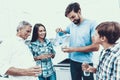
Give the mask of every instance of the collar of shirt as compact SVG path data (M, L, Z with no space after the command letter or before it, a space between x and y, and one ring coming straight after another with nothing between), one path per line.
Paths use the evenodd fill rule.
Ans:
M20 41L26 42L24 41L27 41L22 38L18 36L16 36L16 40L17 39Z

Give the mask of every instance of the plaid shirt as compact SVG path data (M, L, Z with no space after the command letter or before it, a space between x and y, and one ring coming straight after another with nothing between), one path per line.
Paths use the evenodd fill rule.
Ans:
M37 56L43 54L47 54L52 53L50 54L55 54L55 50L53 48L52 43L48 40L46 38L44 43L42 43L38 40L34 41L36 42L31 42L31 44L29 44L29 48L30 48L33 54L33 56ZM53 64L51 58L46 59L38 60L36 62L38 66L39 64L42 68L42 75L43 77L47 77L51 76L54 71L53 66Z
M101 53L98 66L97 69L96 76L96 80L120 80L120 44L116 44L115 46L106 50L103 50Z

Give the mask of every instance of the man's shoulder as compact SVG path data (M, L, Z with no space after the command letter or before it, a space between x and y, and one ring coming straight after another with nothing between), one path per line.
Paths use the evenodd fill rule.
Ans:
M85 24L86 23L92 24L96 24L98 23L94 20L88 19L84 19Z

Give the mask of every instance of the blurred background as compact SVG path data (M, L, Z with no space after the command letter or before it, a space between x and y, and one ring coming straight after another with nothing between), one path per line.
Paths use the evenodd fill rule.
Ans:
M99 22L111 20L112 21L120 21L120 0L0 0L0 40L11 37L11 36L16 34L16 28L19 22L23 20L25 20L29 22L33 25L36 23L41 23L45 25L47 29L47 37L50 38L54 38L55 36L55 30L57 27L61 27L64 28L70 23L69 19L64 16L65 9L68 4L72 2L79 2L82 10L82 13L83 17L93 20L96 20L99 24Z

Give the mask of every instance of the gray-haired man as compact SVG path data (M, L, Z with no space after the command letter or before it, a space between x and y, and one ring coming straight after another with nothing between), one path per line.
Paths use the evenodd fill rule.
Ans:
M31 53L29 49L25 43L24 42L26 38L27 40L28 35L29 37L32 29L32 27L30 23L26 21L21 21L23 22L20 22L17 28L17 33L15 37L10 39L10 40L5 41L1 44L0 51L1 55L0 62L0 75L7 75L9 76L9 80L37 80L37 76L41 71L40 67L36 66L35 62Z

